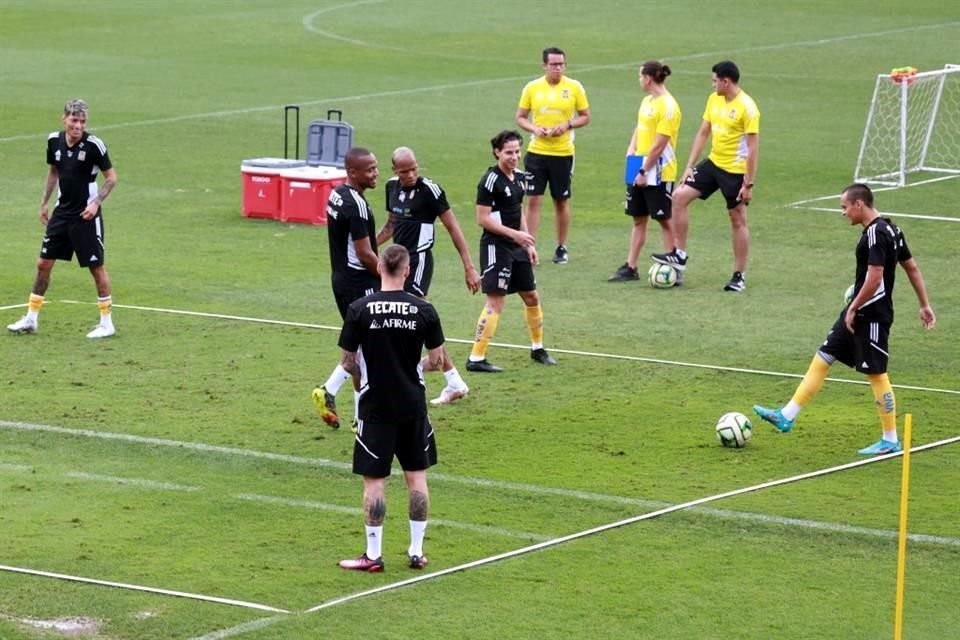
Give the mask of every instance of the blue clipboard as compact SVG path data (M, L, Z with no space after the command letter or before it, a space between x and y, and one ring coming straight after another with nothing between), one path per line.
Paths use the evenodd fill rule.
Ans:
M639 171L643 166L645 160L645 156L637 155L627 155L625 163L624 181L627 186L633 185ZM660 184L660 160L654 170L647 173L647 182L648 186L656 186Z

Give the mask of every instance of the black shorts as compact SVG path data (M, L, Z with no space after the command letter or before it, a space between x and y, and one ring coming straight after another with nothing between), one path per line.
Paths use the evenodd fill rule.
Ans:
M529 176L528 195L542 196L545 192L549 182L551 197L556 201L569 199L572 194L571 188L574 169L574 156L552 156L528 152L524 159L524 167Z
M431 251L425 251L410 254L411 259L410 268L410 272L404 283L404 290L414 295L426 299L432 279L434 264L433 256Z
M533 268L526 250L512 242L506 244L481 242L480 260L481 268L481 288L484 294L506 294L536 290L536 280Z
M851 335L844 322L846 308L844 308L819 350L824 353L832 356L844 364L864 374L881 374L887 372L889 353L888 342L890 327L889 323L873 321L860 317L855 318L854 331Z
M358 281L343 285L334 285L333 290L334 295L337 306L342 319L345 319L347 311L351 303L365 296L373 293L379 289L379 284L372 280L368 282Z
M634 185L627 187L626 193L625 214L634 217L642 217L649 216L656 220L669 220L672 216L672 197L674 182L664 182L659 185L642 187L638 187Z
M75 252L79 266L84 267L102 266L105 262L104 247L104 228L102 216L98 213L92 220L84 220L79 217L63 217L55 214L49 219L40 252L40 258L56 260L71 260Z
M428 416L425 414L419 417L389 422L374 422L363 420L358 420L353 456L353 473L369 477L384 478L390 475L394 454L404 471L422 471L437 463L437 452L433 429Z
M734 209L741 203L738 197L739 192L743 184L743 174L730 173L719 168L707 158L692 169L693 176L686 180L685 184L694 188L700 193L700 199L706 199L719 188L726 201L728 211Z

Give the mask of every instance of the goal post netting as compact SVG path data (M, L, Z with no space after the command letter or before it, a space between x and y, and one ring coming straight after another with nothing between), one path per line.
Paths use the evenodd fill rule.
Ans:
M882 185L903 186L922 177L929 178L931 174L960 174L960 65L946 65L944 69L922 72L907 68L878 76L872 98L855 171L854 181Z

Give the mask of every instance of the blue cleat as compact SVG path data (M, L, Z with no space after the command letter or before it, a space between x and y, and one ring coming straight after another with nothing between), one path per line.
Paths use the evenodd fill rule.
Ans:
M759 417L773 425L776 429L782 433L786 433L792 430L794 424L794 420L787 420L779 409L771 409L758 405L754 405L753 410Z
M869 456L887 455L901 452L903 448L901 442L892 442L882 439L875 443L858 451L858 455Z

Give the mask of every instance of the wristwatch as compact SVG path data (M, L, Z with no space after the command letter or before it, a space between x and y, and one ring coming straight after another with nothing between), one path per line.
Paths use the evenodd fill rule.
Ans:
M755 184L756 183L750 182L752 183L745 184L744 186L749 189L753 189Z
M646 170L642 167L641 167L638 172L638 175L643 176L645 176L646 172Z

